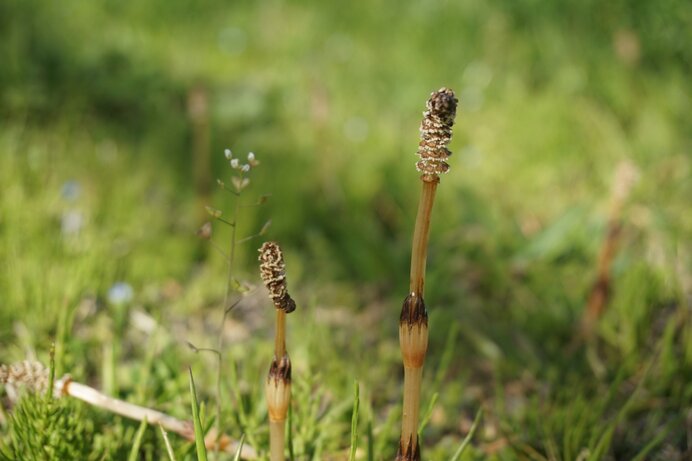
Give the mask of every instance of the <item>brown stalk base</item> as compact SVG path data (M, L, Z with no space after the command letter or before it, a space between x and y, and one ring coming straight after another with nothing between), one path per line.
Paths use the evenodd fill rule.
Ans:
M420 450L418 444L417 428L418 424L420 407L420 393L423 367L428 345L428 319L426 307L422 297L415 293L411 293L404 301L400 318L399 333L401 350L404 367L404 390L402 424L398 455L396 459L409 460L420 460Z
M420 461L421 459L420 451L418 441L418 437L416 436L415 444L413 443L413 439L411 436L405 448L402 445L401 440L400 442L395 461Z
M270 461L284 461L285 435L285 423L290 403L291 393L291 366L288 355L284 354L280 361L275 357L271 365L265 388L265 392L267 403L270 426Z

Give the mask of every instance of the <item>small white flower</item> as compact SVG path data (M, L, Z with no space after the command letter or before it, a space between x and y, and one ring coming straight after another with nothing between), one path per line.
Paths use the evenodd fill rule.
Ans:
M255 154L253 152L249 152L247 158L249 162L253 162L255 159Z
M230 149L225 149L224 152L225 157L230 160L232 157L232 153Z
M250 171L250 165L248 164L244 164L243 166L242 164L241 170L242 172L246 172Z
M239 165L239 160L237 158L233 158L232 160L231 158L230 164L232 168L237 169Z

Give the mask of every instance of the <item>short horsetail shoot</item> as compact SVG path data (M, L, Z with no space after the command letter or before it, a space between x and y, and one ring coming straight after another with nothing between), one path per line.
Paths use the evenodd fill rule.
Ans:
M259 250L260 271L262 279L269 292L270 297L276 309L276 327L274 356L266 382L265 392L269 416L270 432L270 461L284 461L285 433L285 424L291 397L291 363L286 349L285 320L286 314L294 311L297 305L287 292L287 287L283 255L279 245L273 242L265 242Z

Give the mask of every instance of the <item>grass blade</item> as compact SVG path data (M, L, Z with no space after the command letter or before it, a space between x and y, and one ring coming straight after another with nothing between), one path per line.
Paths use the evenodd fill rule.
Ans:
M147 421L146 416L141 422L135 436L134 442L129 455L128 461L137 461L143 438L147 425Z
M168 435L166 431L161 424L159 424L159 428L161 432L164 442L169 460L170 461L176 461L176 460Z
M55 361L55 342L51 343L50 351L49 382L47 390L47 395L49 400L52 400L54 396L55 371L56 362Z
M631 460L633 461L645 461L650 451L660 444L669 435L669 431L670 427L666 427L658 433L648 444L644 446L640 452Z
M435 390L440 388L447 372L448 371L456 352L456 341L459 331L459 324L453 323L450 327L437 371L435 373L431 389Z
M595 447L591 451L590 460L600 460L612 444L612 439L617 427L629 412L633 404L650 372L654 362L659 358L655 356L646 365L636 386L615 416L613 421L603 432ZM619 386L613 385L609 392L609 400L617 393ZM624 366L620 374L624 375Z
M372 421L370 418L367 425L367 461L374 461L374 447L373 432Z
M288 412L288 438L287 442L289 453L289 461L294 461L295 459L294 449L293 432L293 413L292 406L289 405Z
M200 418L195 386L191 367L189 370L189 375L191 399L191 403L193 419L195 442L198 461L207 461L207 456L203 430Z
M245 438L245 434L242 434L240 439L239 441L238 448L234 456L233 461L239 461L241 456L242 450L244 443Z
M355 457L357 448L358 427L359 405L359 385L358 381L355 381L354 390L354 398L352 418L351 429L351 444L349 457L349 461L355 461Z
M435 392L432 397L426 411L423 416L419 425L418 432L419 437L420 437L425 427L429 422L431 418L434 407L439 397L439 393Z
M482 417L483 411L481 407L477 413L468 434L466 436L462 442L459 447L450 460L451 461L457 461L461 456L468 446L476 431L480 421Z

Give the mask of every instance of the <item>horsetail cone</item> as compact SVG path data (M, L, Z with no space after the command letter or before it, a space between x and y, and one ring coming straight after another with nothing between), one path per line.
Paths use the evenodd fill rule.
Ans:
M420 128L420 140L417 154L421 159L416 163L417 170L423 173L422 180L427 181L439 181L439 175L448 172L449 166L446 160L451 154L447 147L451 139L458 101L453 91L447 88L442 88L432 93L426 104L426 109Z
M274 242L265 242L259 250L260 254L259 259L260 263L260 269L262 280L269 291L269 295L277 309L282 309L286 314L295 311L296 305L294 301L287 292L287 287L285 269L285 265L281 248Z
M447 147L451 139L458 100L453 91L446 87L432 93L426 104L426 109L420 128L420 140L417 154L420 158L416 165L417 170L421 173L422 187L412 242L412 246L409 293L403 303L399 321L399 332L400 346L404 368L404 394L401 435L395 461L419 461L421 457L417 431L419 418L422 372L428 345L428 316L423 296L424 291L426 260L431 215L436 189L439 182L439 176L450 170L447 160L451 153Z

